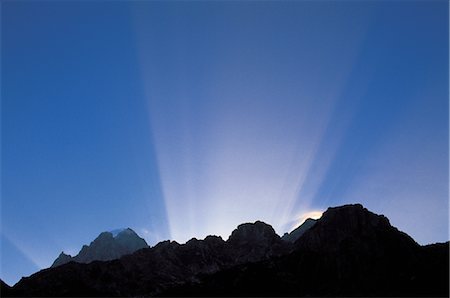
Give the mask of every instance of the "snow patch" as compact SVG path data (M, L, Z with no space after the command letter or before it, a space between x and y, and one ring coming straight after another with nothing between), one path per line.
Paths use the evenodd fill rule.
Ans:
M114 238L117 237L118 234L126 230L126 228L119 228L121 229L117 229L110 231L109 231L113 236Z

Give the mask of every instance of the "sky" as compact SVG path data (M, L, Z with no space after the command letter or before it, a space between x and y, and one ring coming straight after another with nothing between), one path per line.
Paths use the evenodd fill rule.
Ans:
M193 237L201 239L210 234L219 235L226 239L238 224L260 220L270 223L280 235L293 229L309 216L319 216L327 207L359 202L373 212L387 216L392 224L422 244L449 241L449 1L48 1L1 1L1 279L12 285L21 278L49 266L61 251L74 255L101 232L129 226L152 245L167 238L182 243Z

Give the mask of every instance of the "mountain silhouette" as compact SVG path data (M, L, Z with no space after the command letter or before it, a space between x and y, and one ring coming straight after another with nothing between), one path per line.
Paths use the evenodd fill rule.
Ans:
M360 204L330 208L313 224L287 239L280 238L271 226L260 221L239 225L226 241L217 236L209 236L202 240L192 239L182 245L174 241L164 241L151 248L145 248L111 261L94 261L88 264L70 262L53 268L45 269L21 280L6 292L6 296L448 296L449 243L421 246L406 234L391 226L387 218L370 212Z
M272 258L262 262L245 264L204 277L200 282L188 283L167 290L163 295L172 296L341 296L448 296L449 243L421 247L411 237L391 226L387 218L373 213L358 204L328 209L317 223L307 231L295 242L291 252L278 258Z
M54 262L51 267L56 267L72 261L80 263L89 263L93 261L105 261L117 259L125 255L130 254L140 249L149 247L145 240L140 238L132 229L128 228L126 229L117 230L110 232L103 232L89 245L84 245L80 251L79 254L73 257L62 252Z

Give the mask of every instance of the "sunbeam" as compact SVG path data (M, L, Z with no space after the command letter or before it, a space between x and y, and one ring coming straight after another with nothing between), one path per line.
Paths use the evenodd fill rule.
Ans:
M182 13L167 6L168 20L176 20L165 28L173 33L170 40L155 44L163 29L151 25L153 19L157 18L145 3L139 3L135 8L133 16L142 80L147 97L156 156L172 240L185 241L192 237L202 238L209 234L217 234L226 238L238 223L261 220L271 223L279 234L291 228L290 223L298 221L298 214L314 208L313 195L307 195L304 190L315 193L326 172L326 167L318 153L326 131L333 125L330 121L354 65L365 31L365 25L353 29L349 23L342 26L353 31L335 51L339 53L339 60L320 51L314 54L310 50L311 45L293 44L293 49L309 53L309 57L299 55L293 65L284 66L285 75L281 78L272 76L269 69L288 62L279 57L270 63L256 59L254 54L227 54L220 59L210 59L211 51L221 44L223 53L234 53L237 47L212 38L202 41L201 51L205 51L201 65L193 65L188 57L195 54L187 40L193 38L183 25L191 15L197 13L195 6ZM204 34L209 34L227 24L236 7L224 5L223 9L209 11L223 22ZM235 32L235 37L246 43L247 36L258 23L249 22L248 33ZM317 63L312 73L312 60L331 60L331 64ZM199 79L185 75L197 68ZM340 29L322 32L326 35L341 33ZM154 60L170 53L171 60ZM201 26L203 15L194 26ZM320 174L311 178L311 173ZM334 151L329 147L327 153ZM228 28L232 32L238 29Z
M21 277L51 264L62 250L73 254L104 231L130 227L152 246L167 239L183 242L193 237L202 238L211 234L227 238L237 225L258 220L269 223L280 236L294 229L307 217L317 217L329 207L358 202L374 212L385 214L393 224L422 244L448 240L448 119L448 2L439 1L2 1L0 10L2 30L1 157L1 203L2 253L0 279L15 283Z

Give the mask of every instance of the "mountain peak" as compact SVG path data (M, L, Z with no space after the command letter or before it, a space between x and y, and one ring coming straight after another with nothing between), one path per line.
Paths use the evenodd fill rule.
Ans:
M115 229L107 232L111 233L113 236L114 237L115 237L120 233L126 229L127 228L117 228L119 229Z
M80 263L89 263L96 260L105 261L119 258L124 255L130 254L140 249L148 247L146 241L138 236L133 230L129 228L119 229L108 232L101 232L98 237L88 245L83 245L78 255L72 257L62 252L52 265L51 267L59 266L72 261Z
M238 226L232 233L226 242L231 251L230 255L237 259L247 262L252 262L264 259L270 256L278 255L284 252L285 248L284 243L276 233L273 227L261 221L257 221L253 223L245 223Z
M343 228L352 229L357 229L363 227L374 227L381 226L386 228L391 226L388 219L383 215L379 215L372 212L365 208L360 204L349 204L340 206L328 208L323 214L322 217L321 224L327 224L331 222L335 224L338 223L341 229Z
M404 233L391 226L388 219L383 215L379 215L372 212L365 208L360 204L350 204L337 207L329 207L323 214L320 220L301 237L296 241L296 245L316 251L337 251L351 243L352 247L356 247L363 244L368 247L378 245L378 243L389 243L389 245L395 245L399 247L416 247L417 243L410 237Z
M111 239L113 238L113 234L110 232L104 232L100 233L94 241L94 242L97 241L102 240L102 241L107 239Z
M245 243L250 242L254 243L263 242L272 242L278 240L280 237L276 233L272 226L261 221L257 221L253 223L245 223L238 226L232 233L228 239L227 242L234 244Z
M60 257L71 257L71 255L63 253L65 252L63 251L62 251L59 256Z
M123 228L115 229L108 232L111 233L114 238L115 238L120 235L136 235L137 237L137 233L132 229L128 227L129 228Z
M52 267L60 266L61 265L69 262L72 261L72 256L64 253L64 251L63 250L55 260L51 266Z

